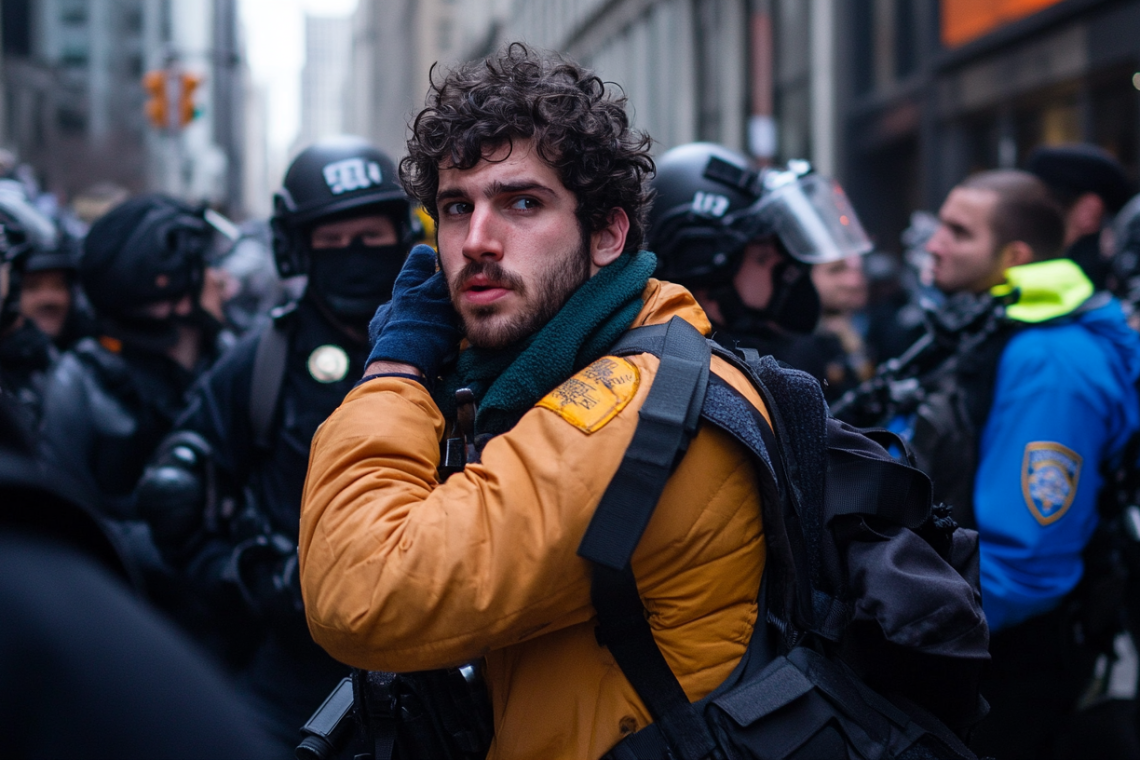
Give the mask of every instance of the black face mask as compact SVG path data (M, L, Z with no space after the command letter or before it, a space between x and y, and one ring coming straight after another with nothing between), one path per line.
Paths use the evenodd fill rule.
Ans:
M100 329L111 337L116 338L133 347L149 353L162 353L176 344L179 338L178 323L174 317L162 320L150 319L139 317L129 318L104 316L100 321Z
M348 247L312 250L310 254L308 289L317 297L337 316L354 321L371 318L377 307L391 298L394 282L402 267L407 252L403 245L367 246L359 237L353 239Z
M726 321L725 327L731 331L743 333L758 333L775 326L785 331L801 334L811 333L817 325L821 311L820 299L811 279L809 266L788 258L775 265L772 271L772 293L767 308L755 309L744 305L732 282L710 294L719 306Z

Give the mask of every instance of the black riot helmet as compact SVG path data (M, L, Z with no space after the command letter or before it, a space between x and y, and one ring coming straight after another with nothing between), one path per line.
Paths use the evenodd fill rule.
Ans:
M8 329L16 320L19 314L19 304L23 273L28 270L29 262L36 256L51 254L59 249L60 237L53 223L30 203L24 194L21 186L14 182L0 181L0 334Z
M749 161L744 155L719 145L701 142L678 146L666 152L656 163L656 174L652 181L654 196L648 222L648 246L659 258L658 277L690 285L712 284L732 276L745 242L723 224L725 217L752 207L760 193L759 175L749 168Z
M126 200L96 221L87 234L78 266L79 281L99 317L123 337L150 348L160 348L176 341L177 335L171 320L156 320L146 316L145 307L158 302L177 301L188 295L197 303L202 285L207 253L213 241L213 228L204 220L204 211L165 195L151 194Z
M72 276L77 271L77 259L82 245L81 240L62 233L57 246L34 251L29 258L25 267L25 272L37 272L51 270L61 270Z
M649 248L659 255L659 276L695 286L721 284L733 276L741 252L750 241L773 237L785 253L804 265L823 263L866 253L873 248L841 187L835 181L813 172L808 161L791 160L785 170L770 169L754 170L744 155L712 143L692 143L673 148L659 159L653 184L655 198L650 217Z
M660 157L653 185L656 195L650 217L649 247L659 256L658 275L693 288L706 288L734 329L750 331L770 322L792 332L811 332L819 316L819 300L810 279L810 266L869 252L872 246L839 184L812 171L808 161L790 161L786 169L752 169L747 157L716 144L694 143L676 147ZM759 310L745 306L733 283L745 248L753 242L771 242L784 256L772 271L772 294L766 308Z
M340 136L323 139L303 150L292 162L286 173L282 187L274 197L274 209L271 223L275 261L282 278L308 273L310 261L309 231L318 223L346 216L370 206L380 206L396 225L398 238L406 244L419 226L413 222L410 203L399 182L395 164L386 154L361 137Z

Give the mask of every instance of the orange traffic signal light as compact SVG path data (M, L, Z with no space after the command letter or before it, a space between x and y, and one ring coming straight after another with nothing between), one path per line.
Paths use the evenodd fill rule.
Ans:
M170 69L149 71L142 77L142 85L148 97L145 107L145 115L156 129L182 129L201 114L201 109L195 104L194 95L202 83L202 76Z
M169 124L168 118L169 110L167 95L167 72L163 70L153 70L146 73L142 79L142 85L148 97L145 107L145 115L154 127L161 129L166 128Z
M185 127L202 112L194 103L194 93L202 82L202 77L188 73L182 73L180 79L178 113L180 126Z

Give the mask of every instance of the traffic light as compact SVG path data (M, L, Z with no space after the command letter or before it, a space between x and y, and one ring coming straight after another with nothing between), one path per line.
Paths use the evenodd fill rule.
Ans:
M145 104L145 113L147 118L153 126L159 129L166 129L169 125L168 117L169 109L167 95L167 72L163 70L153 70L146 73L142 79L143 88L147 94L148 98Z
M184 128L201 114L201 110L195 103L194 94L203 81L201 76L176 70L167 69L148 71L141 80L148 97L145 107L146 117L155 128L163 130Z
M194 93L202 82L202 77L189 73L182 73L180 79L178 113L180 127L185 127L202 113L196 105L194 101Z

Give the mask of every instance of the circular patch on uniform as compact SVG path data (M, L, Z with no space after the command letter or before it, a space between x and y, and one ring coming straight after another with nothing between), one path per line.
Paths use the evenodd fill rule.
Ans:
M349 359L345 351L339 346L329 344L320 346L313 350L308 359L307 366L312 377L319 382L326 383L338 382L346 376L349 366Z

